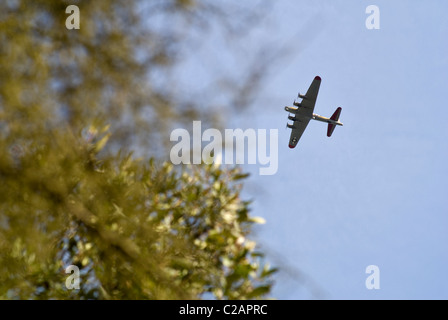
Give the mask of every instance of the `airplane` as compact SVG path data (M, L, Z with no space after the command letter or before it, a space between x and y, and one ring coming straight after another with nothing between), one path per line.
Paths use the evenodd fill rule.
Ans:
M313 113L321 81L321 77L317 76L314 79L305 95L298 93L298 98L302 99L301 103L294 100L293 104L297 107L292 107L286 106L285 109L288 113L293 113L294 116L289 115L287 119L294 121L292 125L287 122L287 128L292 128L289 144L289 148L295 148L302 135L311 119L328 123L327 136L330 137L337 125L342 126L344 125L339 120L342 108L338 107L331 117L327 118L314 113Z

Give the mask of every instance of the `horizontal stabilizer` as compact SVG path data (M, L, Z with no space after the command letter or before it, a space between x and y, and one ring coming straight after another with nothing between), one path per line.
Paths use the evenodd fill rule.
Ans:
M332 134L336 126L337 125L332 124L328 124L327 135L329 137L331 137Z
M336 121L340 120L339 119L339 117L341 113L342 108L340 107L338 107L331 117L330 119Z
M331 117L330 119L334 121L338 121L341 113L342 108L340 107L338 107ZM336 126L335 124L329 123L328 125L327 132L327 136L330 138Z

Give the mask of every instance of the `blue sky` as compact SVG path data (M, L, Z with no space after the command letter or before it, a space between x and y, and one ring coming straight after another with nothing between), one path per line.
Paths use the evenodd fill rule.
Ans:
M266 224L256 227L255 237L271 264L280 268L272 296L281 299L448 299L448 196L447 170L448 112L447 100L448 86L448 3L442 0L420 1L375 1L350 0L314 1L283 0L272 2L267 13L241 49L248 57L246 63L254 56L252 50L261 44L275 46L286 54L270 68L270 74L251 109L230 120L227 128L279 129L278 173L271 176L259 176L257 165L244 165L245 169L252 173L244 188L245 197L253 199L252 214L266 218ZM283 106L291 105L298 92L305 93L316 74L323 78L314 113L329 117L337 107L342 107L341 119L345 126L337 127L331 138L326 137L326 124L311 121L295 150L288 149L290 130L284 128L288 118ZM182 72L190 87L200 91L207 82L207 70L217 73L240 68L245 61L231 59L213 40L197 49L196 58L185 63ZM368 265L377 265L380 271L380 290L368 290L365 285ZM376 5L380 11L380 30L368 30L365 25L368 5ZM255 1L247 1L245 6L250 8Z
M279 128L279 170L274 176L259 176L257 166L245 166L253 174L246 184L245 193L253 200L253 214L265 218L268 223L256 228L256 238L268 254L269 261L284 270L278 274L273 296L280 299L448 299L448 233L447 164L448 116L446 94L448 90L448 37L447 2L434 0L425 2L411 1L327 1L277 1L266 20L266 29L261 29L264 41L292 44L295 54L288 55L271 74L253 107L239 123L241 128ZM298 91L305 92L316 74L323 78L314 112L328 117L341 105L343 127L338 127L331 138L326 138L326 124L312 121L295 149L288 148L290 130L284 129L288 116L283 107L291 104ZM380 8L380 30L369 30L365 27L366 7L372 3ZM366 266L374 264L380 268L380 290L366 290Z

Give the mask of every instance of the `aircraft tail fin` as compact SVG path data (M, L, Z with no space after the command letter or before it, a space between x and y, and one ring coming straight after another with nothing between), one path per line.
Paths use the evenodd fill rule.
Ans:
M331 117L330 119L334 121L338 121L341 113L342 108L340 107L338 107ZM335 124L330 123L328 124L327 135L328 137L332 137L331 136L336 126Z

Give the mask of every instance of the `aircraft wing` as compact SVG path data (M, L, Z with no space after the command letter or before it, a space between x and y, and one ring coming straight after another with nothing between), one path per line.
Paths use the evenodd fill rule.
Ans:
M289 143L289 148L294 148L297 144L302 135L306 128L310 120L310 118L306 117L299 117L297 114L296 117L299 120L294 121Z
M289 143L290 149L295 147L306 128L313 115L314 108L317 98L321 81L321 77L316 76L310 86L305 96L300 96L302 100L295 114L296 121L294 121Z
M301 113L312 116L314 108L317 98L321 82L321 78L318 76L316 76L310 86L301 103L301 108L303 108L302 112Z

